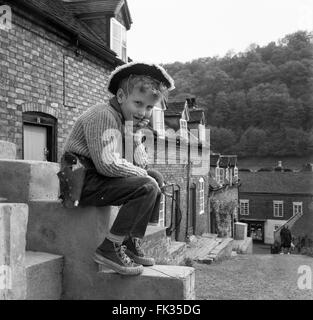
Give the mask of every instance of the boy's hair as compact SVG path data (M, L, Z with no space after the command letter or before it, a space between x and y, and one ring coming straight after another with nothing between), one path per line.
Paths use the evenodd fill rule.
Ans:
M155 79L149 76L145 75L130 75L130 76L121 80L119 84L119 88L123 89L124 92L127 96L128 97L132 92L135 87L139 88L140 92L145 92L149 90L151 90L154 97L156 98L161 97L166 99L168 94L168 90L166 86L162 83Z

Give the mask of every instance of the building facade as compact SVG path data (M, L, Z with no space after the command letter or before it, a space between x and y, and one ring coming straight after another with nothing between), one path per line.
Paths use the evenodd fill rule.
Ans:
M311 221L313 213L312 200L313 202L313 176L312 172L286 172L278 170L276 171L246 172L240 172L240 176L241 184L239 190L240 213L239 217L240 221L248 223L248 234L254 239L269 244L274 244L274 231L278 229L290 219L297 214L304 214L298 221ZM303 232L298 228L300 230L292 229L293 235L296 236ZM312 234L312 226L308 226L306 233Z
M89 0L80 2L81 7L84 3L85 16L74 10L75 3L69 3L61 0L51 1L17 0L19 1L0 1L0 5L9 5L12 15L11 29L0 29L0 79L0 139L12 142L17 145L17 159L46 160L56 162L60 159L65 140L78 116L88 108L93 105L100 102L107 102L110 97L106 87L110 72L117 66L124 63L118 53L110 49L113 42L111 26L116 22L124 26L125 30L129 29L131 21L126 1L110 1L98 1L98 8L88 7ZM115 48L122 47L122 43L115 42Z

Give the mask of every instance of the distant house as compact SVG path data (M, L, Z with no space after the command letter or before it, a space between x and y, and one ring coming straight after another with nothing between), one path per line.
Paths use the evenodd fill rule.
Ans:
M248 223L248 234L255 240L270 244L274 243L274 231L278 229L288 221L292 221L291 230L294 236L299 236L310 235L313 239L313 172L304 171L298 172L293 172L281 170L274 171L240 172L240 178L241 184L239 190L240 211L239 218L240 221ZM297 219L292 217L297 216Z
M164 112L165 122L165 127L170 128L176 131L180 130L181 136L186 139L188 135L188 130L196 130L197 134L196 138L198 139L200 143L204 143L206 138L205 135L205 111L197 106L195 98L188 98L184 101L178 102L169 102L167 108Z
M237 209L238 207L238 190L239 180L237 162L237 155L221 155L212 153L210 157L209 188L210 216L210 233L216 233L220 236L229 237L233 237L233 224L235 220L238 221Z

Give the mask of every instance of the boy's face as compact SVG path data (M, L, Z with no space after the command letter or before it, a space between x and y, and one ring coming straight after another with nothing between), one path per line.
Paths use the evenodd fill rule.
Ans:
M151 91L152 90L141 91L139 86L135 86L127 97L123 89L119 89L117 93L117 99L121 107L124 117L126 121L133 121L133 125L136 126L141 123L143 119L150 119L152 115L153 108L156 104L160 102L161 97L155 97Z

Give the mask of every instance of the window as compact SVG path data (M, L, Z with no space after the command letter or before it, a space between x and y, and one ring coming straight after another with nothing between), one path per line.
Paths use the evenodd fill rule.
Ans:
M303 207L302 206L302 202L293 202L293 215L300 214L302 214Z
M235 165L234 170L234 179L235 181L238 180L238 169Z
M181 137L182 137L187 140L188 140L187 122L185 119L180 119L180 133Z
M283 217L283 201L273 201L273 207L274 217Z
M206 139L205 130L205 126L203 124L199 124L198 128L199 134L199 140L201 143L205 143L205 137Z
M240 200L240 215L249 215L249 200Z
M226 168L225 171L225 178L229 183L229 172L230 168Z
M127 62L127 43L126 32L126 28L114 18L111 18L110 23L111 36L110 39L110 49L112 49L116 53L119 58L125 62Z
M233 181L233 169L231 168L229 168L229 184L232 185Z
M222 184L224 184L224 168L222 168L216 167L216 179L217 183Z
M203 214L204 212L205 201L204 192L204 180L205 179L201 178L199 180L200 187L199 185L200 200L199 198L200 202L200 210L199 214Z
M165 225L165 195L163 194L162 193L160 203L159 220L159 225L160 227L164 227Z
M162 109L155 107L153 109L153 129L157 131L159 136L161 137L165 137L164 117L164 112Z

